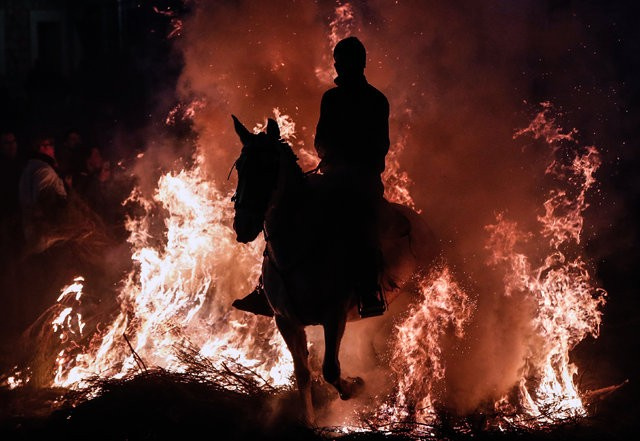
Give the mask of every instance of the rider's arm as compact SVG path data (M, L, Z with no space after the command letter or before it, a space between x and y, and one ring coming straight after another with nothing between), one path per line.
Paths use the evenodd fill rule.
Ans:
M379 118L372 126L372 130L376 131L372 137L375 153L376 167L380 173L385 170L385 157L389 150L390 145L389 128L389 104L387 98L383 96L378 105L379 109L376 113Z
M316 131L314 141L314 146L320 159L324 159L326 155L328 146L330 145L329 122L330 114L328 101L329 102L330 100L326 92L322 98L321 102L319 119L316 127Z

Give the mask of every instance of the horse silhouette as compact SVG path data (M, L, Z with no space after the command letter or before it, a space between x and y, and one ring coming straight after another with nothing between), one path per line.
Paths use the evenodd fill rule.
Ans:
M344 401L354 396L365 386L362 378L342 378L338 354L347 322L360 319L357 309L358 300L354 290L352 264L349 260L348 235L335 234L336 230L326 225L339 223L340 213L331 213L322 190L322 177L304 174L290 145L281 139L278 124L269 118L265 132L253 134L233 115L235 130L242 143L241 153L234 164L238 175L236 191L233 198L235 211L233 226L239 242L246 243L254 241L262 231L266 242L261 276L265 294L274 314L276 324L292 355L295 377L307 423L313 424L315 419L311 396L311 376L305 326L322 325L325 347L322 369L324 380L333 385ZM420 271L428 271L440 257L440 248L432 231L416 212L408 207L385 201L380 223L380 241L384 263L380 281L384 289L388 303L392 302Z

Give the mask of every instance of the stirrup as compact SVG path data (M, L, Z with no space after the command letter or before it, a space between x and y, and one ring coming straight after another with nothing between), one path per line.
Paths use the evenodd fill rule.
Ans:
M261 315L269 317L273 317L274 315L273 311L267 299L263 288L260 283L252 292L243 298L234 300L232 306L240 310L258 315Z

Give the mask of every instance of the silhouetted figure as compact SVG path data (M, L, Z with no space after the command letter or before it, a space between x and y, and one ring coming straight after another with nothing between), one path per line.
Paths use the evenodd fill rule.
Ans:
M97 205L101 203L98 189L104 162L99 147L91 147L89 148L83 148L81 155L82 161L78 171L73 176L73 186L80 195L95 209Z
M389 149L389 104L385 95L368 83L364 74L366 62L366 51L361 42L355 37L348 37L337 44L334 50L335 69L339 76L334 80L337 86L325 92L322 98L319 119L316 129L314 145L321 160L320 169L324 175L336 179L354 182L362 192L378 198L382 197L383 187L380 177L385 168L385 157Z
M359 312L362 317L381 315L386 309L386 301L378 279L382 268L382 255L378 241L378 220L383 198L383 187L381 175L385 168L385 158L389 148L389 104L385 95L368 83L364 74L366 63L366 51L362 43L355 37L349 37L338 42L334 49L334 64L338 77L334 80L337 86L325 92L322 98L314 145L321 159L320 166L322 186L328 190L330 207L328 211L337 214L323 226L342 238L348 244L354 266L355 287L359 298ZM273 315L267 302L260 282L255 290L245 298L234 301L233 306L239 309L267 316Z
M19 185L19 198L22 215L22 224L26 250L27 254L43 252L57 241L55 226L59 223L67 203L67 192L63 182L56 170L55 147L53 137L44 136L36 140L35 150L30 157L21 175Z
M314 145L321 160L319 167L330 190L331 197L336 202L341 224L333 227L342 228L346 243L351 243L354 266L356 288L360 299L360 314L364 317L379 315L385 311L386 305L378 280L382 265L382 258L378 240L378 222L380 207L383 201L383 187L381 175L385 168L385 157L389 149L389 103L384 94L368 83L364 74L366 63L366 51L362 43L355 37L349 37L340 41L334 49L335 68L338 76L335 80L337 86L325 92L322 98L319 119L316 129Z
M101 218L107 228L113 232L121 227L124 222L124 215L122 207L122 202L126 197L119 185L114 179L109 161L105 160L99 148L95 146L90 148L83 148L83 166L77 174L73 176L73 188L93 211Z
M56 157L58 165L58 172L63 179L68 188L74 186L73 177L78 175L84 167L85 151L82 136L78 130L74 129L69 129L65 134L59 147L56 152Z

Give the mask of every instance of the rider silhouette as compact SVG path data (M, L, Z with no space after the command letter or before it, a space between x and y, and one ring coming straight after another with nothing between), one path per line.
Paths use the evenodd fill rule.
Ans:
M354 264L354 284L359 300L359 312L362 317L381 315L386 309L386 303L378 279L382 264L382 259L377 237L378 233L378 215L383 199L383 184L380 176L385 167L385 157L389 148L389 104L385 95L367 82L364 73L366 62L366 49L357 37L349 37L338 42L333 51L334 66L338 75L335 80L336 86L326 91L322 97L319 120L317 124L314 145L321 160L319 168L337 211L342 214L340 225L326 225L339 232L350 246L351 260ZM234 301L233 306L239 309L263 315L273 315L260 285L245 298Z
M359 185L365 193L382 197L383 188L380 176L385 167L385 157L389 148L389 104L385 95L367 82L364 72L366 61L366 53L363 44L355 37L349 37L338 42L334 49L335 69L339 76L334 80L337 86L325 92L322 98L319 121L316 128L315 147L321 160L320 169L322 174L354 178L359 183L364 181L364 185Z
M359 312L362 317L380 315L385 311L386 305L378 280L382 259L378 243L378 214L383 198L383 184L380 176L385 167L385 157L389 148L389 103L384 94L368 83L364 74L366 63L366 49L357 37L349 37L338 42L334 49L334 66L338 75L335 81L337 86L326 91L322 98L314 145L321 160L319 168L332 191L333 197L346 222L344 228L347 241L350 245L354 264L355 286L359 299Z

